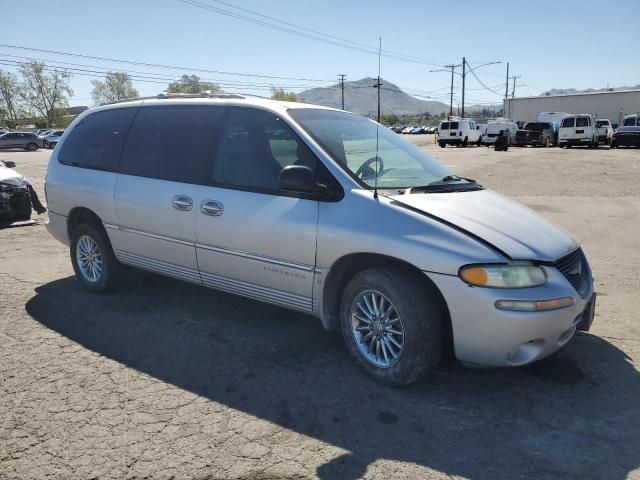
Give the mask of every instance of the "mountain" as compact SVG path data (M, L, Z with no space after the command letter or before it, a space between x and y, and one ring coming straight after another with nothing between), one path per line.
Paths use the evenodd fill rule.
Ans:
M573 88L561 89L553 88L544 92L539 95L542 96L547 96L562 95L582 93L600 92L613 91L620 91L629 90L640 89L640 84L633 86L627 86L607 88L603 88L597 89L591 88L580 90Z
M443 112L448 112L449 108L448 104L436 101L427 101L418 99L404 92L396 85L382 78L381 101L382 115L395 114L419 114L427 112L431 114L439 114ZM365 78L355 81L345 82L345 110L367 116L374 117L377 113L377 89L372 88L377 79L369 78ZM341 93L340 84L327 87L315 88L301 92L297 95L300 101L336 108L341 108Z

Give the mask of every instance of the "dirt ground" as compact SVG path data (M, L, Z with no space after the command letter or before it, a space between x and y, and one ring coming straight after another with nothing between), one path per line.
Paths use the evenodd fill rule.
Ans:
M476 479L640 479L640 150L514 148L505 153L481 147L439 149L428 135L410 139L457 172L520 201L574 234L582 243L592 265L599 297L593 331L576 336L557 356L526 368L471 370L446 360L434 375L404 390L380 386L362 375L348 357L340 338L323 333L320 322L311 317L150 274L131 273L120 293L94 296L80 289L73 276L67 249L47 235L41 216L33 226L0 230L0 479L58 478L63 479L181 478L210 479L359 479L471 478ZM14 160L42 196L48 151L34 152L0 152L0 159Z

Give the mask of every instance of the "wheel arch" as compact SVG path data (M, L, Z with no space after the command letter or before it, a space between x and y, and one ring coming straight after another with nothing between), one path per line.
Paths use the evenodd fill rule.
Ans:
M83 223L88 223L97 227L104 231L104 227L101 219L95 212L85 207L76 207L70 210L67 220L67 233L69 238L71 238L74 229L79 225Z
M445 336L448 349L452 344L452 325L447 302L435 283L430 279L428 275L407 261L394 257L381 254L369 253L352 253L339 258L331 267L324 280L324 285L322 291L322 304L321 317L324 328L329 331L337 330L340 320L340 305L343 291L348 283L357 273L370 268L398 268L412 273L424 289L430 289L435 292L446 314Z

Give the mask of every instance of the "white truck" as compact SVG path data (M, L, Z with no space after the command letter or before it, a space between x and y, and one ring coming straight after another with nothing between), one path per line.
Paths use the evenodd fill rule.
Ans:
M610 145L613 133L613 127L611 121L608 119L596 119L597 139L598 143L601 144Z
M442 121L439 126L439 137L438 142L440 147L444 148L448 145L453 145L465 147L471 144L480 145L482 138L479 125L476 125L475 121L466 119L455 119L451 120Z
M591 114L577 114L567 116L562 120L559 131L558 144L560 148L576 146L586 146L590 148L598 147L598 137L595 117Z
M500 120L498 121L490 122L487 124L486 133L483 137L481 142L483 145L490 146L494 144L501 131L504 130L507 132L509 145L515 143L516 133L518 131L518 127L516 123L508 120Z

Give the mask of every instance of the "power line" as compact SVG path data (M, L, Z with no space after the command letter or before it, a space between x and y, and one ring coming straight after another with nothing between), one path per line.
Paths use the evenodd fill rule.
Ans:
M274 76L259 74L251 74L236 72L213 70L200 68L179 66L163 64L157 64L146 62L103 57L60 51L6 44L0 44L1 47L59 55L118 63L150 67L185 71L200 72L226 75L283 80L288 80L331 83L335 80L317 79L290 77Z
M141 79L147 78L156 79L165 79L168 81L179 81L180 77L159 73L136 70L120 69L115 70L110 68L71 62L64 62L55 60L14 55L4 53L0 53L0 57L6 57L19 58L25 60L33 60L48 64L48 66L58 66L50 64L61 64L60 69L86 71L93 73L108 73L115 71L126 73L133 77ZM202 78L199 80L220 84L251 87L257 86L297 88L312 88L317 85L300 85L280 84L256 82L238 81L231 81L213 78ZM76 67L86 67L89 69L98 69L98 71L81 69ZM19 64L26 64L27 62L15 62Z
M267 16L254 11L234 6L218 0L212 0L251 14L257 17L265 18L289 26L287 27L281 26L267 21L226 10L198 0L176 0L182 3L213 12L290 34L324 43L365 53L378 55L378 49L374 47L327 34L291 23L272 17ZM382 50L381 56L414 63L437 66L442 66L429 60L386 50Z

